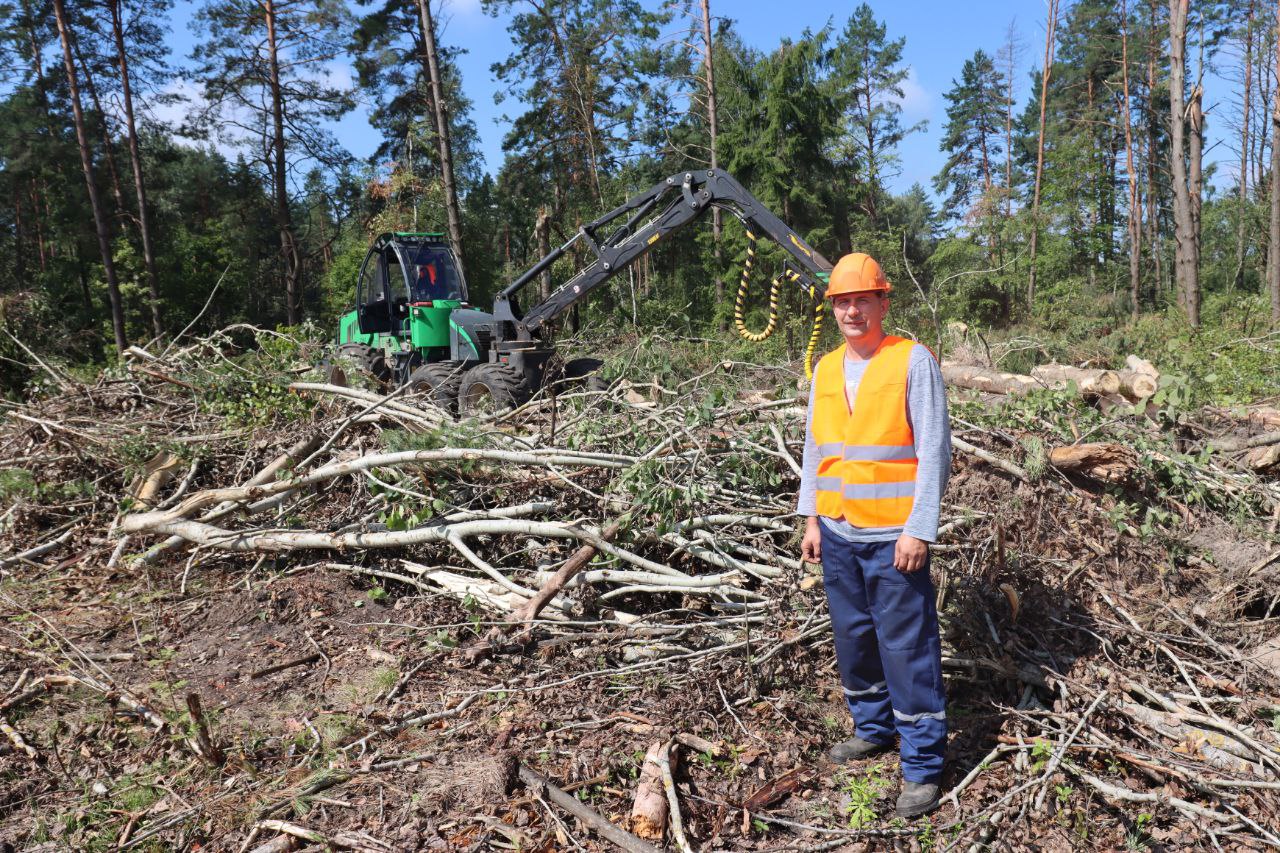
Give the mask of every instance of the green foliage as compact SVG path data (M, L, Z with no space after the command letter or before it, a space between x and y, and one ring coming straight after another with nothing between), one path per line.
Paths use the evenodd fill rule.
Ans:
M889 785L889 781L884 775L885 765L877 763L871 767L863 774L842 773L842 778L838 777L842 792L847 796L849 802L845 806L845 813L850 829L863 829L873 823L879 816L874 805Z
M46 481L27 469L19 468L0 469L0 503L6 504L19 499L28 499L38 503L55 503L75 500L92 496L96 490L95 483L86 480Z
M256 347L234 358L206 367L198 403L204 410L223 416L230 425L243 426L265 425L280 420L301 420L309 417L315 405L314 400L289 391L290 371L301 364L310 364L319 355L322 332L314 325L306 324L295 329L282 328L276 332L256 335L254 341Z
M1150 830L1154 817L1151 813L1141 812L1134 819L1131 827L1125 835L1125 849L1133 851L1145 851L1150 849Z

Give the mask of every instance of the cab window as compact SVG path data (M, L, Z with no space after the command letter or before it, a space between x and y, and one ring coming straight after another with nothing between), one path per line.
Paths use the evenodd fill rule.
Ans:
M462 300L460 284L451 256L447 248L438 246L420 246L410 252L411 263L410 270L413 301L418 302L441 300Z

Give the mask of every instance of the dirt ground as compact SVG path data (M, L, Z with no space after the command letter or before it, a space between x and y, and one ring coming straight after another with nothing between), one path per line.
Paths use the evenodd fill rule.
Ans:
M895 754L835 768L824 753L853 730L836 675L820 576L789 564L774 578L749 581L758 620L734 622L734 601L641 589L602 599L602 587L580 584L564 591L564 617L540 619L529 641L471 661L465 650L508 617L474 596L451 593L421 581L425 569L467 569L447 543L353 551L239 551L184 545L147 562L136 558L164 537L135 536L122 548L113 529L139 476L110 445L113 422L125 444L141 422L181 421L196 409L167 383L97 388L27 408L40 423L10 421L2 468L46 466L5 517L0 615L0 850L604 850L612 844L519 773L531 768L602 819L626 828L649 747L671 743L673 790L689 847L700 850L1133 849L1262 849L1280 845L1280 658L1274 541L1218 511L1191 505L1154 533L1125 532L1113 485L1067 475L1026 482L958 453L943 518L951 524L931 565L942 607L950 735L944 789L957 795L928 817L907 823L892 816L900 779ZM422 467L398 483L434 495L461 482L477 503L553 502L557 518L601 516L590 497L618 485L612 473L589 470L568 485L534 471L490 473ZM299 423L255 427L252 438L207 456L192 489L240 482L316 425L328 430L343 411L325 403ZM277 511L263 528L337 531L371 517L369 484L347 477ZM512 575L561 563L581 545L574 539L484 534L473 540L480 557ZM621 537L636 554L691 573L703 571L688 548L674 549L636 518ZM795 558L799 526L730 533L759 554ZM379 445L378 425L360 425L336 449L351 459ZM783 520L796 480L783 467L772 505ZM994 453L1018 455L995 431L984 441ZM664 434L645 409L634 430ZM671 828L652 844L680 849ZM192 415L182 429L218 432ZM54 548L19 556L68 532Z

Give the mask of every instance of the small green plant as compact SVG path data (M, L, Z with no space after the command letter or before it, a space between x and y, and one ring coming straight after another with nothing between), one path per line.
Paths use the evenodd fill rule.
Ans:
M1151 839L1149 832L1150 825L1153 820L1153 814L1143 812L1138 814L1134 820L1132 828L1126 833L1125 846L1127 850L1136 851L1144 851L1149 849L1149 843Z
M934 824L929 819L923 819L916 835L916 839L922 851L933 851L936 847L937 841Z
M844 779L842 787L849 800L845 808L846 817L850 829L864 829L879 817L875 809L875 803L888 785L888 781L883 775L885 764L875 764L860 776L850 775Z
M1054 789L1057 802L1060 809L1066 807L1069 802L1073 789L1071 785L1055 785Z
M1024 449L1024 459L1023 466L1027 473L1029 478L1033 480L1038 480L1042 478L1047 470L1049 462L1048 455L1043 439L1036 435L1029 434L1021 438L1021 443Z
M1035 773L1043 769L1046 763L1053 753L1053 748L1049 741L1042 739L1037 739L1032 746L1031 756L1033 760L1032 769Z

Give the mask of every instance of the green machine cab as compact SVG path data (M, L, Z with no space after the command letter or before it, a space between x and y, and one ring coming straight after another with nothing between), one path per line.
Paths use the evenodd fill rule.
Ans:
M356 359L367 370L382 380L395 380L399 385L410 380L416 370L428 364L454 362L453 368L487 359L489 315L471 309L465 278L454 254L442 233L391 232L379 235L370 247L359 272L355 308L340 319L336 343L340 351Z

